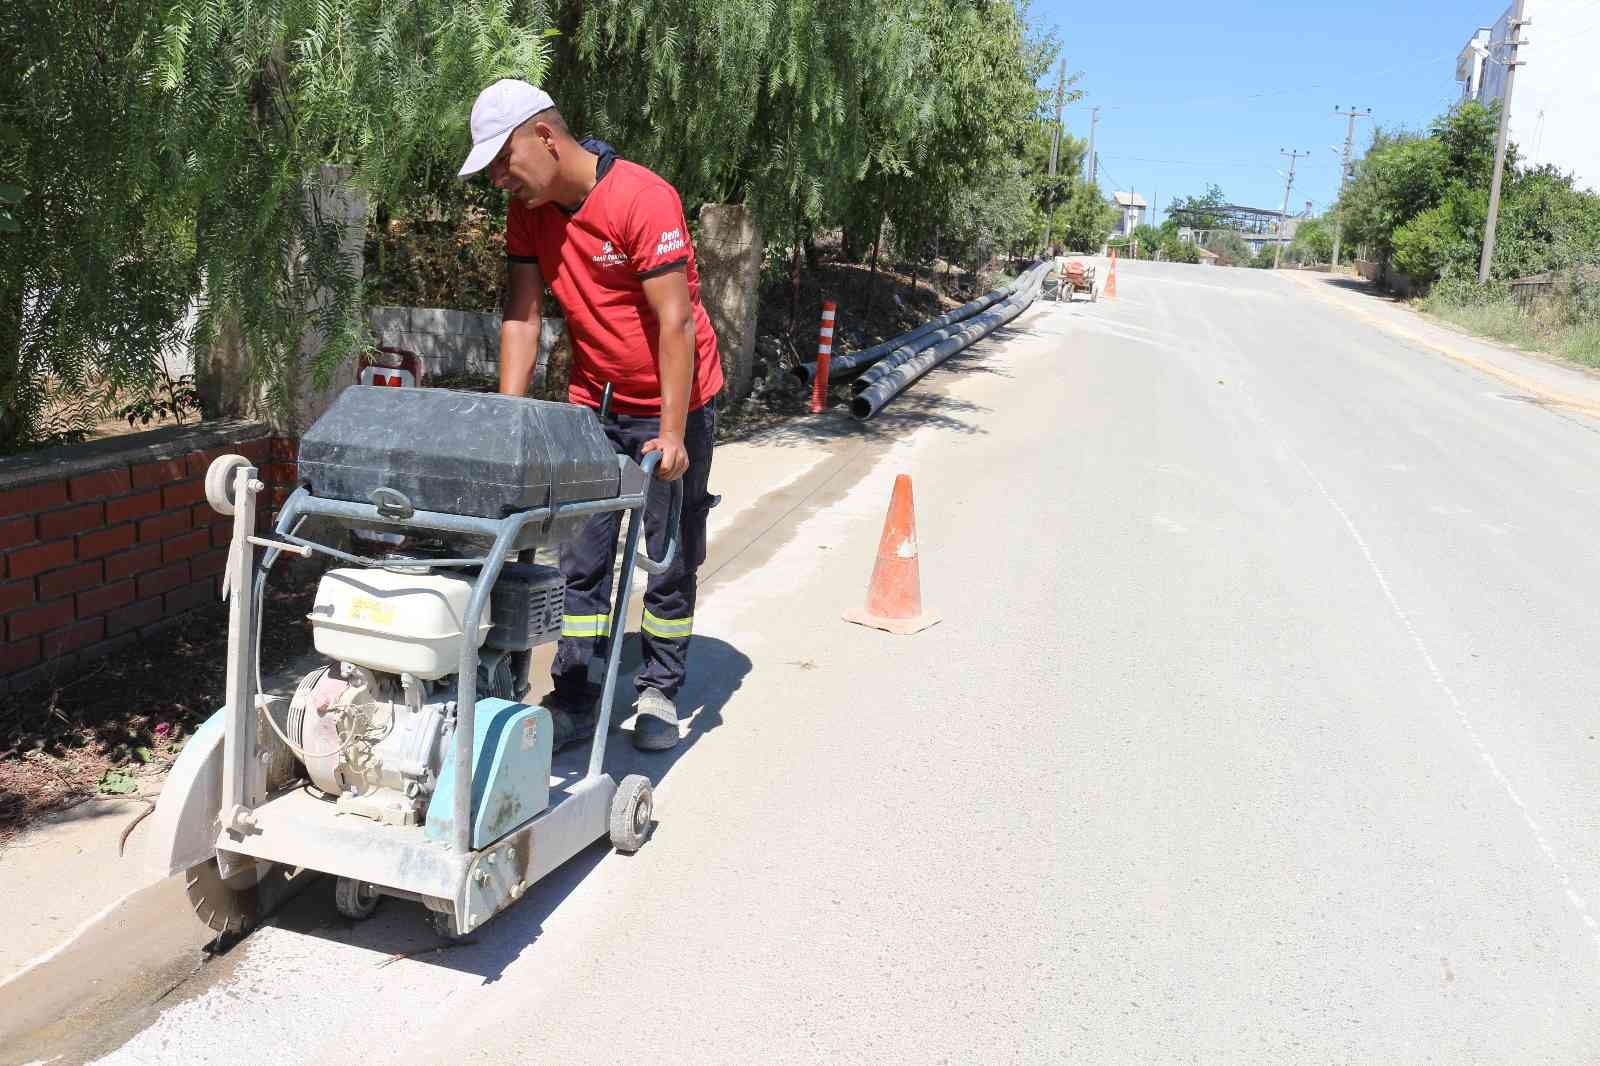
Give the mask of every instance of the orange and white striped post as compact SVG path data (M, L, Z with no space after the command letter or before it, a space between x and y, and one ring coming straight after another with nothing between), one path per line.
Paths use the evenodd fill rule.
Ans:
M829 370L836 312L836 304L832 301L824 301L822 312L817 362L813 385L813 392L809 409L812 414L821 413L825 407L828 388Z

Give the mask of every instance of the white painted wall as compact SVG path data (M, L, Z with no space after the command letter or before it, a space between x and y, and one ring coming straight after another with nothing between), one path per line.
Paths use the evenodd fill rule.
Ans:
M1518 146L1520 162L1526 166L1552 164L1575 175L1578 185L1600 193L1600 136L1596 116L1600 114L1600 76L1595 69L1595 57L1600 47L1600 0L1524 0L1524 17L1533 21L1522 31L1526 44L1519 57L1527 64L1518 69L1510 116L1509 139ZM1502 62L1485 62L1479 100L1503 99L1506 70ZM1505 57L1504 43L1509 37L1509 6L1492 27L1489 47L1492 56Z

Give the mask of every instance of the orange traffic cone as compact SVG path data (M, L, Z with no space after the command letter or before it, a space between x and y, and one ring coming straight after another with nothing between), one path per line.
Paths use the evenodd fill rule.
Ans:
M847 610L842 616L847 621L902 635L915 633L940 621L938 613L922 611L919 567L911 482L909 476L902 474L897 477L883 530L864 609Z
M1109 299L1116 299L1116 275L1117 257L1116 248L1111 249L1109 273L1102 293Z

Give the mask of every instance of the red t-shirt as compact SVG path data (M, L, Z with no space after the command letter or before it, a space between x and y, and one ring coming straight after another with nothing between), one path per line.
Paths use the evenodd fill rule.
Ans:
M695 410L714 398L724 384L715 334L702 304L696 260L679 196L669 183L645 167L615 157L603 144L585 142L601 150L600 181L572 215L551 203L530 209L514 198L507 214L506 252L510 261L535 262L564 311L573 349L568 400L598 408L607 382L613 385L612 409L625 414L658 415L661 407L658 321L643 292L642 280L677 268L686 271L696 335L696 362L688 409Z

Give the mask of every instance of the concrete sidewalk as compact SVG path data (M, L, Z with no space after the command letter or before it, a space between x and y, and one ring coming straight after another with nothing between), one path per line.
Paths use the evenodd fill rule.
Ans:
M51 1046L56 1036L143 1012L204 962L203 948L214 936L189 913L181 877L158 881L144 871L143 854L150 818L133 827L121 857L117 850L123 830L146 806L143 800L97 799L41 820L0 851L0 898L45 901L0 946L0 1046L25 1033L27 1047ZM870 423L857 423L841 410L781 423L717 447L711 484L723 502L710 513L708 557L701 569L702 600L717 595L716 584L759 563L782 536L782 527L825 507L899 438L919 426L938 422L946 388L938 379L922 381ZM539 648L531 668L535 696L543 691L554 645ZM288 687L311 666L304 661L268 680L268 688ZM636 583L629 628L638 628L642 582ZM871 558L857 560L863 589ZM615 746L621 760L633 755L626 742ZM155 799L162 779L152 778L149 799ZM619 699L630 697L625 678Z
M1283 271L1278 274L1310 289L1316 296L1405 341L1485 373L1541 403L1600 417L1600 372L1565 362L1546 354L1522 350L1468 334L1412 309L1404 303L1384 296L1370 284L1350 276L1298 271Z

